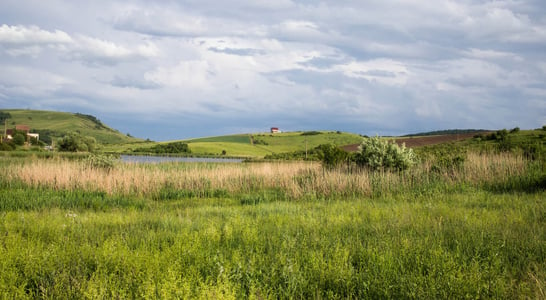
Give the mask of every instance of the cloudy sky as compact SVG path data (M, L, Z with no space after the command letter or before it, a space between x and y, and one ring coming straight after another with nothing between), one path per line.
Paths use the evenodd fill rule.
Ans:
M0 108L24 108L76 112L94 115L110 126L137 137L165 140L226 134L267 131L272 125L284 130L338 130L371 135L395 135L442 129L465 128L497 129L519 127L523 129L536 128L546 124L546 7L543 0L434 0L339 0L323 1L297 0L215 0L155 1L1 0L0 8Z

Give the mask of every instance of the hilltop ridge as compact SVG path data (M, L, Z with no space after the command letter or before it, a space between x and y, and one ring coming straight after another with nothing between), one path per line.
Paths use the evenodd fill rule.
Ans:
M2 121L2 130L5 125L9 128L19 125L26 125L30 127L32 132L40 134L40 140L49 144L55 139L62 137L71 132L75 132L95 138L100 144L114 144L134 142L141 140L126 135L110 127L103 123L96 117L88 114L65 112L38 110L10 109L1 109L0 112L6 121Z

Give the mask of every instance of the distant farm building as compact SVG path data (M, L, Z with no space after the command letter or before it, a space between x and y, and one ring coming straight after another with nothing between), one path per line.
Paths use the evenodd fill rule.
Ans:
M13 136L16 132L20 132L24 133L27 138L28 139L33 138L37 140L39 140L39 134L37 133L30 133L30 126L24 125L17 125L16 124L15 129L5 129L5 136L6 140L12 140Z
M26 133L27 135L30 131L30 126L24 125L16 125L15 128L17 131L22 131Z
M270 131L272 132L270 133L278 133L279 132L279 128L277 127L271 127Z

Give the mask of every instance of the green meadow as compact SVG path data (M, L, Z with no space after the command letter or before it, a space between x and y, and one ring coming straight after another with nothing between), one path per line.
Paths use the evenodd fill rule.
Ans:
M239 134L189 139L183 140L158 142L158 144L166 144L174 142L180 142L187 143L192 155L197 156L219 156L223 153L228 156L252 158L260 159L267 155L278 153L285 153L309 150L323 144L333 144L339 146L360 143L364 139L360 135L346 132L326 131L314 131L310 132L296 131L298 132L268 133ZM103 145L102 150L106 152L128 153L140 147L149 147L157 144L153 142L135 141L123 143Z
M400 172L338 169L328 170L313 162L279 162L228 164L195 163L131 164L116 163L113 168L104 169L83 159L53 157L0 157L0 206L0 299L124 299L131 298L160 299L322 299L431 299L492 298L497 299L546 298L546 177L544 160L530 159L518 152L488 152L467 152L454 163L447 163L438 156L431 155L410 171Z

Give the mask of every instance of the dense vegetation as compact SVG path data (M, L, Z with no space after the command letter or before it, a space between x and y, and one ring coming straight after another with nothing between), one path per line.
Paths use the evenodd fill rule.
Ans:
M423 148L415 152L420 161L405 171L335 168L323 168L318 162L280 162L233 164L123 164L101 156L76 159L83 154L74 153L72 159L55 157L0 158L3 175L0 182L0 298L73 298L233 298L349 298L356 299L399 298L439 299L482 298L508 299L519 298L545 299L546 265L546 163L543 154L530 157L522 149L528 144L537 146L537 153L544 153L544 142L537 133L517 132L507 136L516 147L502 151L499 141L476 140L463 143ZM330 145L321 150L337 152L337 147Z
M439 130L435 131L423 132L412 134L403 135L403 137L427 136L438 135L443 135L464 134L471 133L480 134L486 132L490 131L489 130L479 129L450 129L448 130Z
M87 136L83 136L74 132L72 132L57 141L57 148L59 151L78 152L91 152L95 151L96 145L96 141L94 138Z
M139 153L143 153L166 154L187 154L191 153L187 143L181 142L171 142L173 143L157 144L154 146L147 148L136 148L133 152Z

